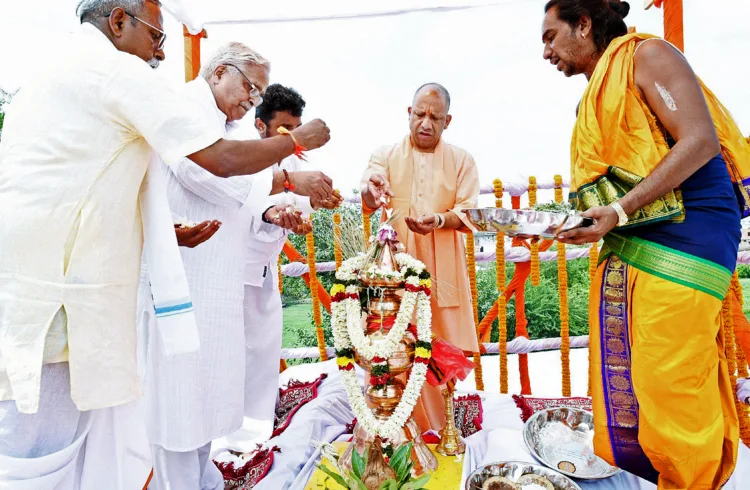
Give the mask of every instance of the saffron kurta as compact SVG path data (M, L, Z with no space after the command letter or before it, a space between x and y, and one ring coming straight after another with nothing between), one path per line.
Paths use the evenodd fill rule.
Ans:
M441 141L432 153L421 153L412 147L410 137L406 136L401 142L391 146L381 147L373 153L363 179L364 184L374 172L386 176L394 195L388 207L402 212L402 216L394 225L398 238L405 246L408 253L424 263L433 278L433 292L431 299L433 314L432 333L467 351L477 351L478 347L467 270L464 233L469 231L466 223L461 230L440 229L426 235L414 234L407 227L403 217L410 216L414 218L435 213L454 212L465 224L466 220L461 210L476 207L479 194L479 181L475 163L469 152ZM442 428L445 422L443 399L439 389L426 385L413 415L423 430ZM363 213L374 212L363 203Z

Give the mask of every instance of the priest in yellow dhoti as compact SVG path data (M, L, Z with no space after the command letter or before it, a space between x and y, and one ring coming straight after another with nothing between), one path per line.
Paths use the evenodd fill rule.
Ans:
M568 76L584 74L589 81L579 106L571 147L571 199L595 225L561 234L560 241L574 244L604 242L599 267L592 285L589 318L596 453L609 462L657 484L659 489L718 489L727 481L735 468L738 444L738 422L725 354L721 309L736 265L741 215L747 215L747 192L750 161L750 148L726 109L697 78L682 53L668 43L646 34L629 34L623 19L629 8L626 2L594 0L552 0L546 5L542 33L544 57Z
M418 88L409 111L410 134L398 143L377 149L372 155L361 184L364 213L370 214L383 205L400 213L401 217L393 225L408 253L424 263L433 278L431 299L433 333L464 350L476 352L478 347L469 286L463 233L469 231L462 209L475 208L480 190L475 161L467 151L443 141L442 134L451 122L449 93L442 85L431 83ZM422 430L440 430L445 425L444 402L439 388L425 385L413 415Z

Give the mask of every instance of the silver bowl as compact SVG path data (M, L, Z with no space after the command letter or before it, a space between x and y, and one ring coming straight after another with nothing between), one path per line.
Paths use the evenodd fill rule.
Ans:
M580 227L590 226L592 222L590 218L585 218L576 213L557 213L524 209L519 210L498 208L475 208L463 210L469 220L480 233L496 233L501 232L511 236L519 235L546 238L555 238L559 233Z
M561 407L542 410L531 416L525 424L523 434L525 443L534 457L543 464L563 474L576 479L593 480L608 478L619 473L621 469L611 466L593 453L593 415L585 410Z
M482 490L482 486L486 480L493 476L501 476L515 482L523 475L531 473L546 477L552 484L556 490L581 490L581 487L567 477L557 472L538 465L522 462L513 461L511 462L504 462L494 463L477 468L469 477L466 481L465 486L465 490Z

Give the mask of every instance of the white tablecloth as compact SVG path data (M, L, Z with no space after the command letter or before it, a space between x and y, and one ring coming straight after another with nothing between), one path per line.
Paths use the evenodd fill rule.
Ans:
M256 490L303 490L313 473L320 454L311 444L312 440L331 442L348 439L345 426L355 418L350 408L334 360L325 363L309 364L291 368L282 374L281 381L284 385L291 378L310 382L324 372L329 374L319 388L317 398L300 409L285 432L270 441L267 445L281 447L281 453L276 453L273 468L264 479L256 486ZM483 405L483 430L466 439L467 449L464 459L462 485L471 472L481 465L499 461L522 461L538 464L528 451L522 437L523 423L520 418L520 411L510 395L480 392ZM583 490L655 490L655 485L624 472L609 479L593 481L577 481ZM750 476L750 449L741 444L737 470L723 490L743 490L749 488ZM473 393L470 391L462 391L457 394ZM221 449L214 447L214 455ZM361 379L364 374L358 370Z

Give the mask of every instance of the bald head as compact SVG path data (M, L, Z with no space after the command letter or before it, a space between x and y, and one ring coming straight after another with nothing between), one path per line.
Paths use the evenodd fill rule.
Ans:
M420 87L415 93L412 105L408 110L412 145L420 151L425 152L432 152L440 142L443 131L448 127L452 118L449 114L450 98L448 92L442 85L435 83L429 83Z
M412 105L414 105L418 97L424 93L435 93L442 98L446 106L446 111L450 111L450 95L448 91L445 87L438 83L432 82L423 85L418 88L414 95Z

